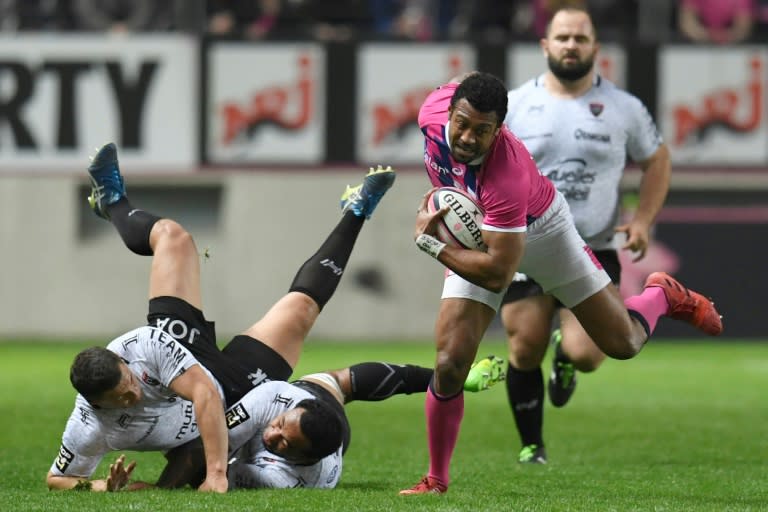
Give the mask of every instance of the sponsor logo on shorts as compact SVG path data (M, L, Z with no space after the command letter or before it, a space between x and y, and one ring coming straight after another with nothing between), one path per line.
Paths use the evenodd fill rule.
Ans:
M60 472L65 473L67 468L72 462L74 458L74 453L62 444L60 447L59 453L55 461L55 465Z
M339 465L334 465L333 469L331 471L328 476L326 480L326 484L330 484L334 482L338 473L339 469Z
M250 416L242 404L237 404L227 411L225 416L228 429L232 429L238 425L244 422L250 418Z
M267 375L262 369L258 368L256 372L250 373L246 376L249 381L254 388L265 382L267 382L270 380Z
M157 318L155 326L160 329L165 333L170 334L174 339L179 341L184 344L194 345L195 342L201 334L200 330L194 327L190 327L187 323L179 319L171 319L169 316L164 318Z

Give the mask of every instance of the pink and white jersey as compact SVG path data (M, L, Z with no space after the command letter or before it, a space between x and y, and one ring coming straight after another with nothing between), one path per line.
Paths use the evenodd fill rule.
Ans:
M424 156L425 166L431 183L435 186L452 186L468 191L484 209L485 215L482 228L489 231L524 232L530 224L542 215L552 203L556 192L552 183L540 173L533 159L523 144L504 126L486 154L467 164L457 163L450 154L448 109L454 92L459 84L447 84L438 88L429 95L420 109L418 123L425 137Z

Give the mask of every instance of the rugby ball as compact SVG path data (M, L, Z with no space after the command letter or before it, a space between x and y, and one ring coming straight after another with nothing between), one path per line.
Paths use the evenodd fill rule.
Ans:
M468 193L460 189L452 187L443 187L437 189L430 194L427 201L428 212L433 213L445 207L450 208L447 212L439 221L437 225L437 238L444 243L456 247L473 250L485 251L486 247L482 238L481 228L484 216L483 210Z

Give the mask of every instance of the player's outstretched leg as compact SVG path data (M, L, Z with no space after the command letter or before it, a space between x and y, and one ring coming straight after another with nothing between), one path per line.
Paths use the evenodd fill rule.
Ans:
M577 381L576 370L573 364L564 353L562 349L562 335L560 329L553 330L551 338L551 343L554 349L554 356L552 362L552 369L548 383L548 392L551 404L556 407L562 407L569 401L575 390Z
M380 200L395 181L395 172L389 165L384 169L380 164L376 169L370 168L369 173L365 177L363 183L355 187L347 187L341 198L341 207L343 212L351 211L358 216L365 216L366 220L370 218Z
M147 212L133 207L128 200L123 178L120 172L117 155L117 149L114 143L107 143L98 150L96 154L91 160L88 171L92 187L91 193L88 199L90 206L96 215L112 222L126 245L133 252L140 255L152 255L153 251L150 245L149 239L152 228L160 218Z
M504 369L504 361L500 358L493 355L488 356L479 360L472 365L464 384L464 391L474 392L483 391L504 380L506 376Z
M713 303L707 298L700 294L685 287L678 281L665 272L655 272L647 277L644 287L658 287L663 290L669 306L666 316L686 322L698 328L709 335L718 335L723 331L722 317L715 308Z

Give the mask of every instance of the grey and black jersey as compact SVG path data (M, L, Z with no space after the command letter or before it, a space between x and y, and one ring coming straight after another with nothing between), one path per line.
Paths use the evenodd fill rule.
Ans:
M594 250L615 249L614 228L618 224L619 206L619 184L628 159L643 161L652 156L662 144L662 139L650 114L640 100L597 75L591 89L579 98L559 98L546 91L542 74L508 93L508 113L504 123L526 146L543 174L549 178L568 201L578 232Z
M281 414L292 409L304 399L316 399L315 395L300 387L283 381L272 381L255 388L227 411L227 422L229 430L230 451L234 450L228 472L230 488L293 488L297 487L318 488L333 488L338 483L342 468L342 447L332 454L311 465L298 465L270 452L265 448L262 437L263 432L272 420Z

